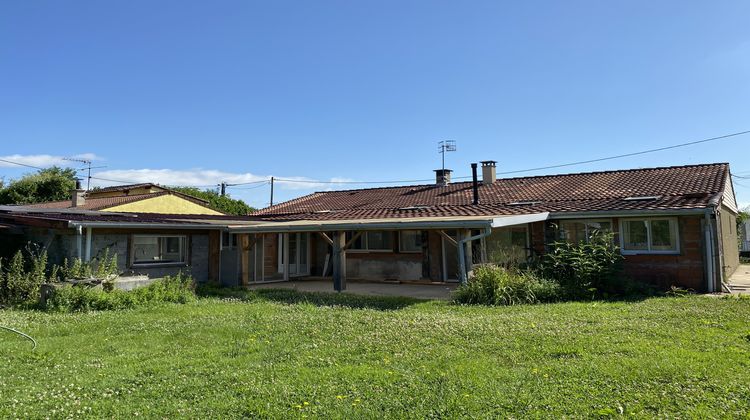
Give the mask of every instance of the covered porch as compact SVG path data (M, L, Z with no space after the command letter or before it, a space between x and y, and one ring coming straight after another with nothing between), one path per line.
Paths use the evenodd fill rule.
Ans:
M311 284L300 280L316 279L315 285L327 284L328 290L345 291L351 283L359 290L364 283L406 286L449 285L465 281L473 265L496 260L497 256L527 258L534 252L533 245L532 237L544 238L544 222L550 217L547 212L526 215L453 217L428 217L420 218L319 221L262 222L244 226L231 226L223 233L221 252L221 280L223 285L248 287L269 284L279 287L286 281L296 285Z

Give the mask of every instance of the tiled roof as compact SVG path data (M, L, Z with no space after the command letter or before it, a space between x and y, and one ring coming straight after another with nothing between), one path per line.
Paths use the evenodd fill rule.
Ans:
M162 189L168 189L153 183L138 183L136 184L132 184L120 185L105 187L97 188L90 191L93 193L99 193L121 191L125 191L133 189L142 188L147 188L156 187Z
M100 210L124 204L143 200L169 194L169 192L165 191L156 193L144 194L125 196L120 196L100 198L87 198L84 204L76 208L86 210ZM63 209L72 208L72 200L65 200L63 201L49 202L25 205L25 207L55 209Z
M728 163L694 165L584 173L499 179L493 184L479 186L480 204L473 205L472 182L453 183L446 186L422 185L365 189L314 193L252 213L268 220L331 220L447 216L471 216L559 212L654 210L673 210L705 208L722 194L729 172ZM653 199L625 200L630 197L650 197Z

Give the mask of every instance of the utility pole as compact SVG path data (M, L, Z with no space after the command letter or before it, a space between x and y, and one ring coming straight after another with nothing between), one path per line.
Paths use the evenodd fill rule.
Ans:
M220 193L222 197L225 196L226 192L226 182L222 182L220 185Z
M273 206L274 194L274 178L272 175L270 182L271 187L270 190L270 206Z

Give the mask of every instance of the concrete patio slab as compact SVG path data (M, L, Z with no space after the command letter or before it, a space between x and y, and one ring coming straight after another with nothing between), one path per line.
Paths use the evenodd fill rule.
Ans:
M457 286L457 284L419 284L364 282L353 282L351 281L347 283L347 289L342 293L370 296L393 296L408 297L420 299L430 299L447 300L451 298L451 293ZM318 280L293 280L283 282L261 283L248 286L251 289L291 289L303 292L334 292L332 281Z
M732 276L730 276L728 283L733 293L740 294L750 294L750 265L745 264L741 264Z

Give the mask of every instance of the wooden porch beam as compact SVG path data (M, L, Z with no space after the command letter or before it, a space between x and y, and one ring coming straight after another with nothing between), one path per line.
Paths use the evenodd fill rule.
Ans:
M444 238L448 241L455 246L458 246L458 242L453 238L442 230L438 230L437 232Z
M349 249L352 244L360 237L362 236L363 232L361 231L357 232L355 232L355 233L351 239L345 244L344 249L345 250Z
M346 251L345 247L346 241L346 234L342 231L335 231L333 238L333 253L332 257L333 269L333 275L334 289L339 292L340 292L346 289Z
M333 240L324 232L317 232L322 239L330 245L333 246L334 244Z

